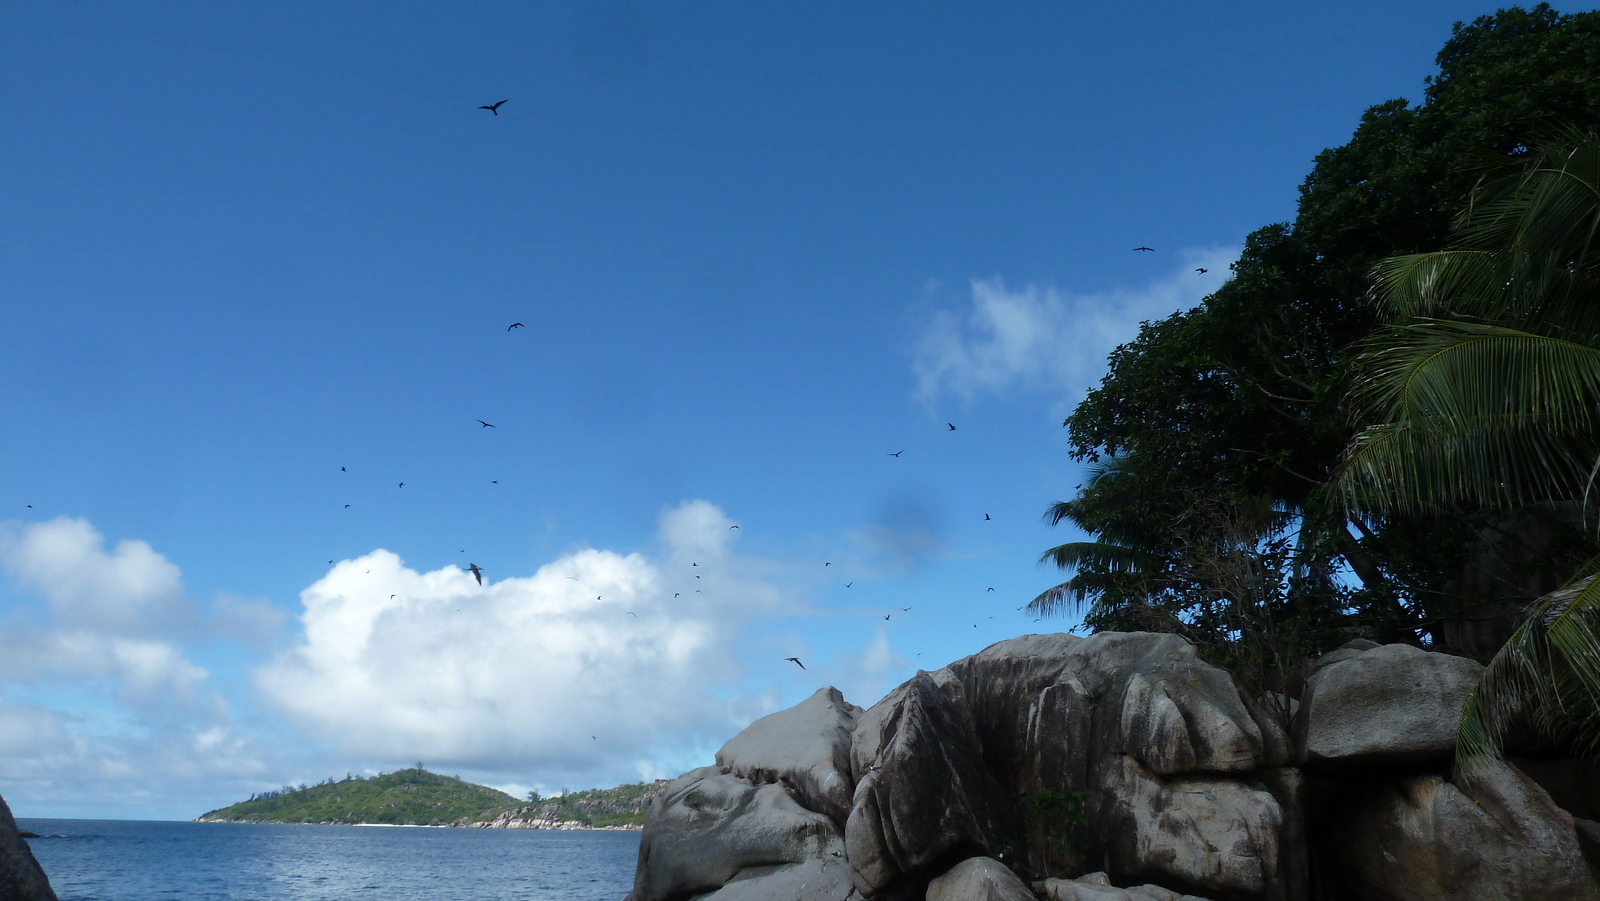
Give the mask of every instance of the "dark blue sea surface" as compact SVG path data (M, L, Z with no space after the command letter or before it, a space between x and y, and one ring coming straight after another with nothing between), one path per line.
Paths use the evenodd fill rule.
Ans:
M28 841L62 901L150 901L154 899L269 901L312 901L372 898L399 901L472 901L618 901L631 889L639 842L639 832L324 826L18 818L19 827L41 835Z

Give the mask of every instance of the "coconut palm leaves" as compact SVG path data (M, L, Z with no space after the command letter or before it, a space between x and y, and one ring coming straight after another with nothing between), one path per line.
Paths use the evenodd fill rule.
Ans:
M1372 516L1468 509L1506 509L1586 499L1600 469L1600 142L1581 136L1527 158L1512 175L1487 185L1463 221L1460 247L1450 251L1393 258L1376 267L1378 297L1395 323L1369 340L1355 391L1362 410L1376 423L1357 435L1335 481L1353 508ZM1458 748L1463 765L1497 754L1505 731L1519 722L1534 725L1549 737L1594 746L1600 727L1600 579L1586 578L1540 600L1491 664L1462 717Z

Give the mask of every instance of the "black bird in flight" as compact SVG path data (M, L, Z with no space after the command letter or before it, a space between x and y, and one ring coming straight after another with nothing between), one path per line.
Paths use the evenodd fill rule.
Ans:
M910 607L906 607L908 608L899 608L904 612L909 612L912 608Z
M475 421L479 421L482 427L491 428L496 428L496 426L480 419Z
M348 509L350 506L350 504L346 504L345 503L344 508Z
M992 517L988 514L986 512L984 519L986 521L991 521Z
M341 472L347 472L347 471L346 467L342 466L341 467Z
M948 430L953 431L957 430L953 423L948 423L947 421Z
M853 580L852 582L848 582L845 587L849 588L853 586Z
M675 598L679 597L681 593L674 593L674 598Z
M740 529L740 525L731 525L729 530L734 529Z
M989 587L988 589L987 587L987 591L991 592L995 590L993 587Z
M901 454L905 453L903 449L902 451L888 454L887 455L898 458Z
M806 669L801 661L796 657L786 657L785 660L789 662L793 662L803 670Z
M1196 268L1196 273L1204 274L1208 272L1208 269L1204 268Z
M469 565L468 571L472 573L480 586L481 586L483 581L481 575L482 571L480 567L474 563Z
M520 322L515 322L508 326L508 331L521 327L525 327L524 323Z
M399 488L403 488L405 483L403 481L397 484Z
M1132 249L1137 253L1138 251L1153 252L1153 248L1146 246L1140 246Z
M479 109L488 110L496 116L498 115L497 109L506 102L506 100L502 100L493 104L480 106Z
M890 619L892 614L886 614L884 618L887 622Z
M824 566L826 567L831 566L831 562L825 562Z
M636 618L637 618L637 614L633 612L629 611L630 612L626 612L627 614Z

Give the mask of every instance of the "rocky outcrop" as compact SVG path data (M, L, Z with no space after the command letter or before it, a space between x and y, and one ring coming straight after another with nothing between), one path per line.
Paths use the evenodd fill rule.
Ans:
M1377 646L1344 648L1325 656L1307 682L1296 720L1295 737L1299 763L1312 768L1412 761L1449 756L1454 750L1456 727L1464 701L1484 671L1476 661L1398 644Z
M925 895L926 901L1035 901L1033 894L1022 880L1003 864L993 858L975 857L964 860L930 882Z
M716 764L722 771L759 783L781 783L804 806L830 816L842 828L851 810L854 782L851 773L851 740L861 708L847 702L835 687L822 688L797 706L760 718L728 742L716 754Z
M1545 791L1512 765L1497 765L1459 786L1435 774L1364 787L1338 807L1331 848L1354 891L1375 901L1447 898L1456 901L1530 901L1559 898L1568 901L1600 901L1600 886L1585 859L1572 815L1556 805Z
M1272 698L1275 709L1297 710L1292 733L1245 692L1228 672L1200 660L1192 646L1168 633L1105 633L1093 636L1034 635L1006 641L934 672L920 672L864 712L829 687L789 710L760 719L722 748L714 766L691 772L668 786L650 809L631 901L916 901L1067 899L1074 901L1316 901L1564 898L1600 901L1589 859L1600 860L1600 770L1546 762L1525 774L1509 763L1470 785L1446 779L1460 701L1478 677L1477 663L1402 646L1355 642L1312 663L1300 698Z
M58 901L45 874L20 834L8 805L0 797L0 898L4 901Z

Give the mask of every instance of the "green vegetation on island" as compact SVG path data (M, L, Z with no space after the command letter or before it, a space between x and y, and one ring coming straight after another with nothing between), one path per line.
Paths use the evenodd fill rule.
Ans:
M203 814L197 822L311 823L320 824L374 824L428 826L451 825L484 812L517 804L517 799L505 792L424 770L420 766L367 778L349 776L310 786L289 787L252 796L249 800Z
M286 824L448 826L513 828L637 828L643 824L647 810L665 782L625 784L611 788L590 789L546 798L533 791L523 800L493 788L426 771L419 766L373 777L347 777L311 785L289 786L252 796L246 801L202 814L196 822L242 822Z
M487 811L458 825L522 827L535 823L593 828L641 828L652 801L660 792L667 780L659 780L652 783L623 784L612 788L577 791L550 798L542 798L536 793L530 793L527 803L514 807Z

